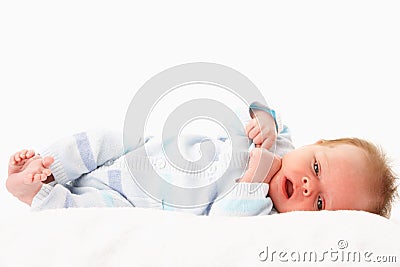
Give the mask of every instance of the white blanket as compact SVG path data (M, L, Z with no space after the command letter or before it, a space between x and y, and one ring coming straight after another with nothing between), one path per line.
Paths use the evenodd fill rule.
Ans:
M172 266L308 266L316 261L322 266L399 266L400 258L400 225L390 220L364 212L348 211L297 212L258 217L200 217L188 214L135 208L91 208L89 209L75 209L53 210L35 213L30 212L5 218L0 222L0 266Z

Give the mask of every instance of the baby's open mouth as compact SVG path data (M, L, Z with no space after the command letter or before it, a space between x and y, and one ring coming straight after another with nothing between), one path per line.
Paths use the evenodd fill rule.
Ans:
M288 179L286 179L285 183L285 187L286 193L289 199L292 195L294 190L293 189L293 183Z

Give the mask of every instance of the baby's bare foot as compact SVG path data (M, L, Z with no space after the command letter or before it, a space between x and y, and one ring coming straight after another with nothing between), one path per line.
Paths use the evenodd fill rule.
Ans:
M30 184L44 181L48 178L47 177L51 175L51 170L49 169L50 165L55 161L52 157L48 157L42 158L40 156L37 158L33 158L25 164L27 164L27 166L21 171L22 172L15 174L21 176L18 178L23 180L22 181L26 184Z
M30 159L34 157L36 154L34 150L30 150L24 149L18 152L17 152L10 157L8 169L8 175L10 175L14 173L21 172L24 168L25 163Z
M6 187L9 192L18 198L22 201L30 205L33 198L41 188L43 183L51 173L50 166L54 161L54 157L46 157L42 158L38 155L37 155L26 160L24 158L24 164L19 164L22 160L15 160L16 163L14 163L11 158L10 163L12 171L8 178L6 182Z
M50 166L55 160L51 157L47 157L43 158L32 150L28 150L24 149L16 153L10 157L8 174L9 172L9 179L23 181L24 184L29 184L41 181L46 181L47 177L51 175Z

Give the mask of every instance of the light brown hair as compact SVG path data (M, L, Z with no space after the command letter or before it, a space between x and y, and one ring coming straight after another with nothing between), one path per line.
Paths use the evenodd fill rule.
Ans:
M397 178L390 165L388 157L380 147L367 140L356 138L338 138L340 139L326 140L320 140L317 144L331 147L342 144L353 145L364 150L369 161L367 165L371 168L367 171L371 171L372 177L376 178L373 182L376 199L373 203L371 210L365 210L382 216L388 218L390 217L391 209L393 203L398 196L396 182Z

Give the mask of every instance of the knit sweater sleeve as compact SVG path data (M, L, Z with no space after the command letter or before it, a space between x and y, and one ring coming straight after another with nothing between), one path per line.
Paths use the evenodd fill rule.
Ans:
M246 216L269 215L271 212L273 207L271 199L267 195L269 189L269 185L264 183L236 183L233 189L227 194L214 202L211 207L208 216Z
M78 178L82 175L90 172L104 164L108 161L119 157L124 153L122 135L113 132L103 131L92 131L90 132L86 132L78 133L68 137L61 139L50 146L40 153L43 156L53 156L55 160L50 168L57 183L64 184Z

